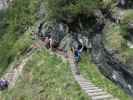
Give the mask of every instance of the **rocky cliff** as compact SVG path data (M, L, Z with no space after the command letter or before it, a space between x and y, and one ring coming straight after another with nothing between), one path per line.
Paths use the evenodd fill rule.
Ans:
M14 0L0 0L0 10L2 10L8 8L9 3L10 3Z
M133 50L128 47L127 42L128 40L132 45L133 41L133 34L132 36L133 28L133 0L102 0L102 2L98 0L70 0L40 0L37 2L34 0L34 4L37 4L37 9L33 9L36 11L36 19L35 17L36 22L34 27L34 31L41 37L45 36L50 35L59 42L59 47L63 49L68 50L73 46L79 46L83 45L85 50L91 50L90 54L92 55L93 62L96 64L98 69L108 78L117 84L125 90L129 94L133 97L133 69L132 65L133 61L133 57L132 52ZM22 14L26 12L30 13L30 18L27 14L28 22L25 17L21 21L20 26L15 25L20 29L27 29L28 25L34 24L29 22L31 16L34 12L27 10L22 13ZM7 8L9 0L0 0L0 9ZM32 3L29 3L30 7L26 5L29 9L33 7ZM19 31L14 27L13 32L15 30L23 33L23 31ZM18 17L16 13L15 15L16 19ZM20 9L24 9L23 7ZM23 17L24 15L20 16ZM25 3L22 4L25 5ZM131 51L131 53L128 52Z
M133 96L133 69L131 65L132 61L130 63L123 62L123 59L121 59L121 56L123 56L120 51L121 51L121 47L122 47L126 45L126 41L123 45L121 41L113 40L111 41L118 41L115 43L118 43L118 48L114 48L107 46L106 41L105 43L106 38L107 38L105 34L108 33L108 28L112 27L111 32L115 26L120 26L120 28L124 26L126 31L119 31L127 34L122 36L117 35L122 40L128 41L132 42L133 38L132 34L133 30L133 26L132 24L133 20L132 16L129 21L125 21L129 13L129 16L133 11L133 5L132 7L133 2L129 0L130 1L121 0L117 0L117 4L115 4L114 9L110 10L112 8L97 9L93 11L93 13L87 15L86 13L82 13L78 14L75 16L71 15L67 15L62 18L59 20L51 20L47 21L42 19L46 16L47 16L47 9L41 9L46 7L42 4L39 10L38 11L39 16L39 20L36 24L36 28L35 31L41 36L45 36L49 34L55 39L59 42L59 47L64 49L68 51L70 47L83 45L85 49L90 49L91 51L92 58L94 62L102 73L108 78L124 89L127 93ZM117 31L115 31L111 33L117 32L114 34L120 33ZM132 57L129 58L132 59ZM110 35L113 36L112 34ZM125 47L128 48L127 46Z

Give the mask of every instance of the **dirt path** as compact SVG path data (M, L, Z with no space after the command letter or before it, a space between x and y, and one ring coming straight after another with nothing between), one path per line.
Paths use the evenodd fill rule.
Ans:
M22 61L19 65L15 66L16 68L9 70L8 71L6 74L4 74L2 78L8 81L9 83L9 89L13 88L16 82L16 81L21 74L22 71L24 66L25 66L26 62L32 57L30 56L28 57L23 60Z
M33 50L31 50L31 51L27 53L27 55L23 58L22 59L22 60L12 64L9 69L7 69L6 73L3 75L1 79L7 80L9 83L9 84L8 88L11 89L14 87L16 82L18 78L22 73L22 71L28 60L30 60L32 58Z
M19 60L17 63L13 63L9 68L10 69L7 69L6 73L0 78L6 80L10 83L9 84L8 89L12 89L15 85L16 82L18 78L22 73L23 69L27 62L28 61L32 58L33 52L38 50L41 49L41 46L39 42L41 41L39 41L35 43L30 47L31 50L27 53L25 57L23 58L22 59L19 63Z

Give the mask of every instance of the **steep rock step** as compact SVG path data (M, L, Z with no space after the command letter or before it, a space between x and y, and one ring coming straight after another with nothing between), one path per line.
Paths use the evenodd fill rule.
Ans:
M106 92L102 89L100 89L100 88L95 86L94 84L87 80L82 77L82 75L77 75L74 73L75 78L76 80L79 84L82 89L87 93L89 97L91 97L92 100L115 100L115 99L111 94L110 94ZM116 99L117 100L118 100L120 99Z
M9 89L10 89L15 86L16 81L19 76L20 75L22 70L29 58L25 58L27 59L22 60L21 64L18 64L20 65L10 71L9 69L9 73L8 71L2 78L8 81L9 83L9 87L8 85Z
M107 95L107 92L102 92L104 91L101 92L89 93L89 95L94 97L95 96L103 95Z
M113 96L109 94L108 95L104 95L96 96L92 97L92 100L108 100L113 99Z

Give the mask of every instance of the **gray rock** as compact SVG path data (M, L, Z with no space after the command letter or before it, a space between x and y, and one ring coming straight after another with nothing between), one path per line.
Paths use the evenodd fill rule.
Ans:
M128 28L132 30L133 30L133 22L132 20L129 24L128 22Z
M0 0L0 10L4 10L8 8L9 4L10 3L14 0Z
M128 39L131 40L129 41L133 43L133 21L132 21L128 23Z
M59 48L65 50L66 51L70 49L71 44L73 40L72 36L69 34L67 35L61 40Z
M123 15L125 14L123 10L119 8L115 8L115 9L112 14L112 17L115 19L116 23L120 23L121 21L122 19L123 21Z
M52 38L59 42L63 39L66 34L68 33L69 29L67 25L63 23L57 23L50 21L39 20L36 24L35 27L36 25L35 30L35 32L39 34L41 36L45 36L49 35L53 37Z
M133 70L131 68L133 67L124 64L117 59L104 48L104 46L102 42L102 36L101 34L97 34L93 39L92 46L92 56L93 60L97 65L101 72L107 77L123 88L126 92L132 96L133 96L133 90L130 89L133 87ZM129 86L130 84L130 88Z
M92 48L91 39L88 38L88 37L80 35L82 36L78 39L83 46L89 49L90 48Z
M0 0L0 10L2 10L8 7L7 0Z

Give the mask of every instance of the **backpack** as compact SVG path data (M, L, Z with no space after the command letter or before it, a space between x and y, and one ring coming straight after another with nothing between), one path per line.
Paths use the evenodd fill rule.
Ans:
M74 53L75 58L76 57L79 57L80 59L80 51L78 50L77 49Z
M74 57L76 62L78 63L80 60L80 53L77 49L74 53Z
M0 80L0 90L4 90L4 89L8 88L8 86L9 84L7 80Z
M74 56L77 56L75 57L79 56L78 50L77 50L75 51L74 52Z

